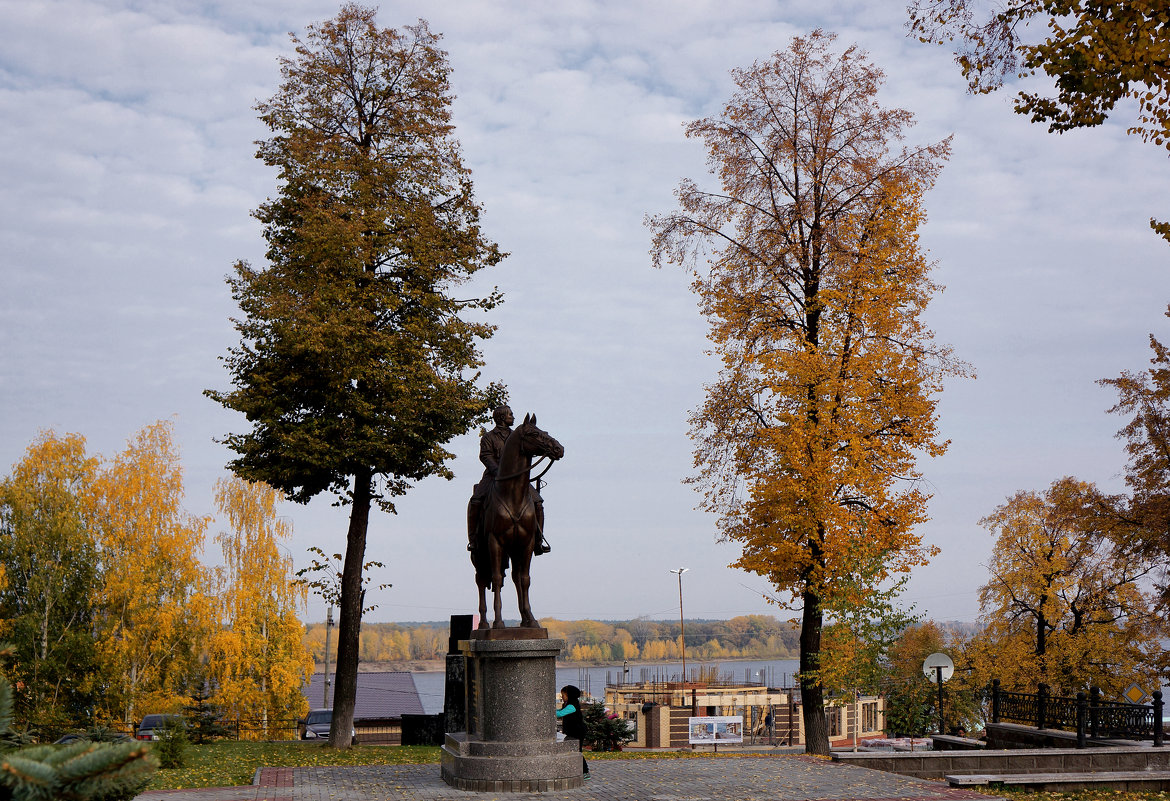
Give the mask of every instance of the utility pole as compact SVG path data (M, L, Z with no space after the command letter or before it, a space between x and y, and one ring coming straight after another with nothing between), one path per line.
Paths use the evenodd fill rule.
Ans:
M329 707L328 697L328 693L330 681L329 676L329 650L330 634L331 628L334 624L331 604L327 610L326 632L325 639L324 677L323 686L323 707Z
M670 570L671 573L677 574L679 586L680 614L680 648L682 655L682 678L683 688L685 691L686 675L685 636L685 618L683 612L682 574L689 570L685 566L679 568Z

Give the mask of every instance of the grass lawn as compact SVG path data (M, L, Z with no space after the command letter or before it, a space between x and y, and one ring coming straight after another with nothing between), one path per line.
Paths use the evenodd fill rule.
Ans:
M159 769L146 790L158 790L250 785L258 767L291 767L433 763L439 763L439 748L420 746L395 747L377 746L357 746L345 751L334 750L317 743L291 742L246 742L224 741L209 744L187 746L186 767L177 769Z
M147 790L160 790L249 785L258 767L288 767L439 763L439 747L357 746L345 751L337 751L316 743L291 742L263 743L224 741L200 746L188 746L186 768L157 771ZM1170 793L1153 792L1145 793L1099 790L1074 793L1060 793L980 788L973 788L992 795L1020 801L1170 801ZM587 754L589 760L632 759L720 758L742 755L737 753L717 754L682 751L631 751Z
M258 767L291 767L439 763L439 747L357 746L345 751L332 750L319 743L291 742L251 742L221 741L200 746L192 745L187 747L186 767L178 769L159 769L146 790L160 790L249 785ZM589 759L649 759L709 757L712 755L686 751L651 752L639 751L624 751L607 753L589 753Z
M1021 801L1170 801L1170 793L1154 791L1146 792L1138 792L1103 790L1089 790L1077 792L1036 792L1023 789L998 787L993 789L989 788L970 788L986 794Z

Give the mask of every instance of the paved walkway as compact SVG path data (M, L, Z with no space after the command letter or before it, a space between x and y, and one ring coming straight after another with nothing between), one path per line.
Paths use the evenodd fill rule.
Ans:
M971 791L950 789L945 783L915 779L810 757L788 756L591 761L592 778L580 789L542 794L526 793L470 793L451 788L439 778L439 764L313 768L266 768L261 770L258 785L247 787L147 792L138 796L136 801L434 801L456 799L464 801L515 801L526 798L548 801L712 801L820 801L961 801L969 799L988 801L988 796Z

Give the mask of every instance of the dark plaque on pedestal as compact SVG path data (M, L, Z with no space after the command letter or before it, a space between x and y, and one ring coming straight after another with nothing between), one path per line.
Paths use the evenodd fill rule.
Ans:
M450 620L449 650L446 656L446 666L444 704L444 732L464 731L466 727L466 699L465 678L466 672L465 659L458 645L460 640L467 640L472 630L473 615L451 615Z

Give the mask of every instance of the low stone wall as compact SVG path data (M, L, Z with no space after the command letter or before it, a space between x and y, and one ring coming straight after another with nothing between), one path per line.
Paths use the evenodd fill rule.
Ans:
M1023 773L1069 773L1094 771L1170 770L1170 748L1155 749L1141 746L1122 747L1096 747L1081 749L1026 749L895 753L883 752L854 753L840 752L832 754L834 761L920 778L940 779L948 775Z
M986 727L987 747L994 749L1074 748L1078 740L1075 732L1050 729L1038 729L1032 726L1008 723L989 723ZM1149 740L1144 743L1126 740L1096 739L1089 738L1087 744L1094 747L1127 747L1132 746L1149 747Z
M1004 723L987 723L987 739L989 748L997 749L1073 748L1077 745L1077 733L1060 730L1038 729L1032 726Z
M936 735L931 737L933 751L963 751L982 750L987 747L987 743L983 740L949 735Z

